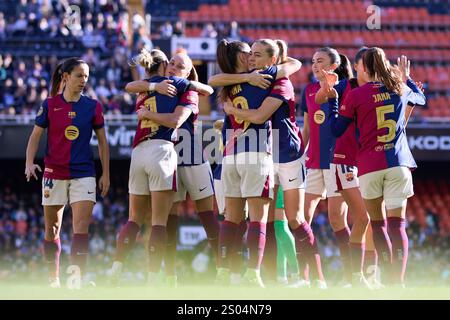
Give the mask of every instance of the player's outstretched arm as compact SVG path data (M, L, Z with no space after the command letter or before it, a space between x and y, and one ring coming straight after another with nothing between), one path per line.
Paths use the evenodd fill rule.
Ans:
M197 81L190 81L190 84L188 90L192 90L197 92L200 94L207 96L211 95L214 91L214 89L210 86Z
M165 80L157 83L153 83L143 80L138 80L129 83L125 86L125 90L129 93L135 93L137 94L147 92L151 92L155 91L159 93L167 96L172 97L176 96L177 92L176 87L171 84L174 80Z
M110 185L110 165L109 167L110 159L109 146L108 144L104 127L95 129L95 133L97 137L98 141L98 145L99 155L102 166L102 174L99 180L99 188L101 191L101 196L104 197L107 195Z
M191 109L184 106L177 106L174 111L175 112L169 113L159 113L153 112L149 110L145 107L141 107L137 112L139 120L150 120L155 122L166 127L173 128L178 128L188 119L192 112Z
M261 105L258 109L239 109L233 106L231 102L224 103L224 111L228 114L233 115L238 118L255 124L262 124L267 121L278 108L282 105L283 101L279 99L272 97L266 97Z
M37 180L36 168L40 172L42 172L40 166L34 163L34 159L38 150L40 140L45 130L44 128L35 125L31 134L29 138L26 153L25 175L27 181L30 181L31 177L33 177Z
M261 74L260 71L262 70L255 70L251 73L235 74L229 74L223 73L214 75L209 79L208 84L214 87L233 85L243 83L248 83L254 86L258 87L262 89L266 89L270 87L272 76L267 74Z
M300 70L302 66L302 63L298 60L291 57L287 57L284 63L277 65L277 74L276 79L285 78L283 77L288 77L294 73Z

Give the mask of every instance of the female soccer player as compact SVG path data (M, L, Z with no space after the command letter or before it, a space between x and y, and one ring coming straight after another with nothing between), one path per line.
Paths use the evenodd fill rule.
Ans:
M340 136L344 133L351 122L355 122L360 134L359 140L360 146L357 157L362 196L370 216L375 245L381 257L381 263L389 270L394 258L394 281L403 285L408 251L408 242L405 226L405 222L407 198L413 195L412 175L410 169L416 166L407 142L405 132L405 113L408 102L413 104L424 105L425 97L412 80L407 80L408 89L403 83L401 72L398 68L391 66L382 49L378 48L370 48L363 56L363 67L366 84L349 92L339 111L337 98L338 94L335 89L329 87L325 90L334 97L329 99L331 114L331 128L333 135ZM386 208L388 230L386 230L386 221L383 215L384 200ZM391 255L394 250L396 255Z
M340 241L341 256L344 261L348 261L351 266L344 265L344 271L347 282L346 286L359 286L370 287L364 276L363 270L364 264L365 240L366 231L369 224L369 218L362 199L359 188L359 181L357 176L356 155L358 147L357 141L356 129L354 125L347 131L347 134L337 139L334 151L332 163L330 164L332 188L342 195L350 210L355 215L351 232L345 229L346 233L350 233L349 239L349 243L345 244ZM351 69L345 73L349 77L345 77L341 81L346 89L342 92L341 101L350 90L364 84L362 74L359 69L362 57L367 48L362 48L358 52L355 58L355 67L358 72L358 78L349 78L353 75ZM326 81L331 86L339 85L337 73L321 71L321 89L315 94L315 102L319 104L327 103L328 99L324 92L324 83ZM341 64L337 69L351 68L348 58L344 55L340 54L341 60Z
M233 244L229 252L230 280L230 285L239 285L241 282L241 276L243 269L244 259L243 252L245 244L245 234L248 228L247 220L248 214L248 207L247 202L244 209L245 212L241 215L243 218L238 227ZM221 179L222 165L222 159L217 159L221 162L218 162L213 173L214 181L214 188L216 201L221 221L225 218L225 197L223 189L223 184ZM220 132L219 141L219 149L223 157L224 145L226 141L226 130L230 128L230 121L228 115L222 120L217 120L214 124L214 129Z
M222 168L222 177L224 185L226 200L226 219L221 226L220 248L222 257L226 257L227 248L231 248L231 243L237 228L237 223L242 220L242 211L246 198L249 205L250 226L248 232L247 242L249 249L249 263L244 278L247 283L259 286L264 286L260 276L260 268L265 242L266 224L270 200L273 196L272 184L273 180L271 149L270 124L267 120L256 123L251 123L233 115L229 115L234 134L227 142ZM252 86L248 82L248 74L234 75L248 70L248 56L250 49L247 44L239 41L230 42L222 41L218 47L218 63L225 75L217 75L210 79L209 83L215 85L227 85L222 92L221 99L225 103L229 98L234 105L244 109L255 109L259 107L264 99L269 93L270 88L264 89ZM274 66L265 69L262 73L269 75L272 79L281 78L300 69L301 63L291 58L290 61L279 68ZM229 276L229 270L226 261L218 271L218 277L226 280ZM277 60L274 56L272 65Z
M176 146L178 153L178 188L168 220L168 243L165 258L165 268L168 286L177 287L177 277L175 273L175 262L178 222L178 210L180 202L185 200L187 191L195 205L211 246L214 256L217 258L219 224L213 212L213 178L210 163L203 158L202 138L196 132L198 112L198 93L189 89L180 99L179 108L175 109L174 113L158 114L146 109L140 110L140 116L160 124L178 128L177 133L178 142ZM189 56L183 53L177 53L171 59L166 70L166 75L187 78L193 82L198 82L198 76ZM210 86L202 85L203 93L209 95L214 91Z
M225 108L229 113L251 123L261 123L270 119L274 130L277 134L274 140L274 158L275 192L280 184L284 189L285 205L285 211L291 228L296 238L299 251L303 252L305 260L314 265L312 269L316 272L315 282L318 286L325 287L316 243L310 227L304 217L304 178L305 174L303 165L300 159L303 153L303 144L295 118L295 97L293 87L289 79L283 78L276 81L270 94L258 108L246 110L235 108ZM287 47L284 41L263 39L255 42L252 47L252 54L249 60L250 68L263 69L278 63L282 65L287 62ZM275 263L276 251L274 220L275 203L272 203L269 213L269 222L267 226L267 244L264 259ZM300 286L308 286L307 281L302 281L299 276L296 282ZM269 262L269 270L273 268Z
M306 165L308 169L306 179L305 212L306 220L311 224L316 207L321 199L328 198L328 217L338 243L344 268L345 283L351 283L351 272L349 242L350 232L347 221L347 207L342 196L337 192L334 181L335 173L330 168L335 153L336 138L332 136L328 119L329 110L327 103L320 104L316 103L315 97L320 88L320 82L327 81L321 73L322 69L328 72L337 70L341 79L350 79L351 67L346 59L342 65L341 57L335 49L327 47L317 50L313 57L313 63L312 67L315 77L320 81L307 85L302 96L302 108L304 112L304 127L302 133L303 139L308 146L306 158ZM336 89L341 95L346 91L351 90L350 82L346 81L336 83ZM344 144L338 145L338 151L349 147ZM342 156L336 156L337 162L342 160ZM355 137L350 137L354 142L356 146ZM347 135L351 135L350 131Z
M43 133L47 129L47 144L44 174L42 182L42 204L44 208L45 228L44 251L45 261L50 264L49 282L51 287L60 287L59 270L59 258L61 250L61 245L59 236L64 208L68 201L72 209L73 236L71 250L71 263L79 267L81 274L85 273L88 251L88 230L96 197L95 167L90 142L93 130L96 134L99 142L99 153L102 166L102 174L99 180L99 188L103 197L107 194L110 185L109 172L109 149L105 133L102 106L97 101L81 94L89 78L89 68L85 61L78 58L69 58L58 65L53 73L51 83L51 97L46 99L40 108L37 114L34 128L29 139L26 154L26 163L25 174L28 182L32 176L37 179L36 170L41 171L41 167L33 162ZM62 81L64 85L62 93L58 94Z
M176 191L176 172L177 158L173 147L174 133L174 129L179 127L190 114L185 112L183 102L190 89L205 92L209 92L208 86L176 77L164 78L160 75L165 75L168 59L161 50L153 50L150 54L144 49L137 59L137 63L144 67L150 78L149 81L134 81L126 85L126 91L137 93L142 92L138 97L136 107L139 117L139 121L134 141L130 170L129 190L130 194L130 215L127 224L122 228L117 241L117 251L115 260L109 274L113 283L117 283L123 268L123 261L134 246L137 234L147 214L154 212L166 213L167 205L171 210L174 194L171 190ZM158 218L156 222L152 214L152 230L149 241L149 283L155 283L165 250L167 234L166 229L167 216ZM157 147L160 145L160 154L165 160L157 163L156 170L152 171L146 155L149 151L153 160L157 156ZM170 121L158 119L167 115L171 116ZM154 201L160 200L158 204L161 208L156 211ZM147 91L153 92L149 98ZM154 198L152 194L155 194L159 198ZM161 126L157 121L164 122ZM152 110L151 115L147 110ZM157 230L155 235L153 230ZM156 254L152 249L156 249Z

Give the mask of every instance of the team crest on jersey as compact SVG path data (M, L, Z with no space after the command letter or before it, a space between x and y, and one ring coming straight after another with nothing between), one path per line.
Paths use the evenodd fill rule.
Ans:
M74 111L70 111L68 112L68 116L70 119L74 119L76 116L76 112Z
M353 181L354 179L354 173L352 172L348 172L350 173L345 173L346 180L349 182Z
M43 113L43 107L41 106L38 111L37 114L38 117L42 115Z
M325 122L325 113L321 110L317 110L314 114L314 121L318 124L320 125L321 124Z
M68 126L65 130L65 136L67 139L72 141L78 138L79 134L79 130L76 126L70 125L72 126Z

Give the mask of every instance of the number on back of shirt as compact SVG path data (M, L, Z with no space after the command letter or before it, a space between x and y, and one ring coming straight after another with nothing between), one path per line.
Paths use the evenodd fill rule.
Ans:
M377 137L377 141L379 142L386 143L390 142L395 139L396 127L396 121L392 119L386 119L386 114L392 113L395 111L394 108L394 104L390 104L390 105L381 106L376 108L377 120L377 129L379 130L384 128L388 128L388 133L384 135L378 135Z
M150 128L151 132L154 132L158 130L159 126L156 122L149 120L142 120L141 123L141 129L143 129ZM151 97L147 99L146 99L144 103L145 107L152 112L158 113L157 112L156 97Z
M246 110L250 108L249 107L248 102L246 98L242 96L237 96L239 97L235 97L232 102L234 107ZM250 123L247 121L245 121L244 120L237 117L235 117L235 122L239 124L241 124L244 122L244 131L246 130Z

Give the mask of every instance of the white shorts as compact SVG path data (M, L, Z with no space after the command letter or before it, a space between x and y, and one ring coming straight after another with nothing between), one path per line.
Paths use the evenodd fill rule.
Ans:
M132 150L131 161L129 175L129 193L136 195L149 195L151 191L158 191L177 190L177 176L176 172L177 166L177 155L172 142L159 139L147 140L140 143Z
M184 201L186 198L186 194L188 191L190 198L194 201L206 198L214 194L213 177L211 169L209 162L204 163L199 165L191 166L178 166L177 172L178 174L178 188L177 192L175 196L174 202Z
M307 169L307 172L305 186L305 192L316 195L320 195L323 199L333 197L341 196L336 190L336 185L335 178L330 169Z
M360 186L362 197L365 199L373 199L383 197L386 202L389 200L406 199L414 195L412 177L410 169L406 167L395 167L386 169L368 173L359 177L360 181Z
M217 179L214 179L214 188L216 201L218 209L218 213L223 215L225 212L225 196L224 194L222 181Z
M46 206L53 205L63 205L70 204L81 201L89 201L96 202L96 179L93 177L86 177L82 178L79 178L67 180L60 180L45 178L42 179L42 205Z
M274 184L273 173L273 160L271 155L265 152L243 152L236 155L229 155L224 157L222 163L222 172L221 179L223 184L225 197L247 198L252 197L264 197L273 199L273 188Z
M216 201L218 209L218 213L222 215L225 215L226 208L225 205L225 196L224 194L222 181L217 179L214 179L214 188ZM246 201L245 203L244 210L244 214L246 220L248 217L248 201Z
M350 166L339 164L330 164L330 169L332 173L334 173L333 177L334 185L333 187L335 191L339 191L359 187L358 170L356 166Z
M300 189L305 189L306 170L300 158L299 159L286 163L274 163L274 184L282 186L283 190Z

